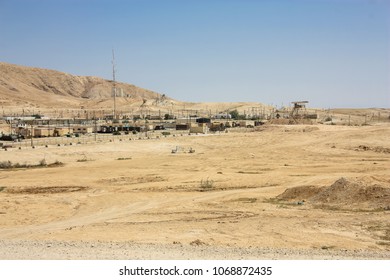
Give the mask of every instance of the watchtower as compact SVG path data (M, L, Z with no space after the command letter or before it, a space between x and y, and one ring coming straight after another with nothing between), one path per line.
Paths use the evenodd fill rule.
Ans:
M295 101L290 103L294 104L290 113L290 121L293 122L297 123L298 121L296 120L301 119L306 115L306 104L309 102L307 101Z

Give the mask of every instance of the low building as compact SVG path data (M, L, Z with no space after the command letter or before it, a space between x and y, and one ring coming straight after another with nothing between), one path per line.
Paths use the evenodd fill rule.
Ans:
M203 124L201 124L197 126L191 126L190 129L190 133L199 133L206 134L208 132L208 128L207 125Z
M36 137L49 137L53 135L54 130L53 128L43 127L37 127L33 129L35 130L34 131L33 136Z
M210 131L224 131L226 128L224 124L225 123L218 122L214 122L210 124L209 127Z
M116 126L111 126L104 125L100 126L100 127L98 131L100 133L112 133L118 131L118 127Z
M32 138L30 137L34 136L34 130L30 130L32 129L28 127L18 127L15 132L16 132L17 135L20 135L24 137L25 138Z
M69 134L73 133L73 128L65 127L56 127L54 130L53 136L61 137L62 136L66 136L64 135Z
M211 123L211 119L209 118L197 118L196 121L198 123Z
M244 121L240 121L239 124L240 127L253 127L255 126L255 122L251 120L242 120Z
M73 129L73 133L78 133L82 134L93 133L94 130L92 126L74 126Z
M176 123L168 122L161 124L163 125L165 129L176 129Z
M190 125L188 124L176 124L176 130L188 130L190 129Z

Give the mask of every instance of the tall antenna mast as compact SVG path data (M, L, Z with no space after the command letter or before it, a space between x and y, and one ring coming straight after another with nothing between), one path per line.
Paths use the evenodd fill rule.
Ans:
M114 104L113 119L116 119L116 86L115 71L116 73L115 65L115 61L114 48L112 51L112 63L113 71L113 90Z

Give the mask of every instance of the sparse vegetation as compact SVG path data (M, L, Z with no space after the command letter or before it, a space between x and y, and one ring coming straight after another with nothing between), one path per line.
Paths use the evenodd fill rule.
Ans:
M83 158L77 160L77 162L82 162L93 161L90 159L88 159L85 153L81 154L83 155Z
M380 241L375 244L377 244L383 246L390 246L390 242Z
M190 245L193 246L204 246L208 244L204 242L199 239L197 239L195 240L190 242Z
M133 158L129 157L119 157L121 158L117 158L117 160L130 160Z
M214 188L214 182L213 180L209 180L209 178L208 178L205 180L202 179L200 183L200 187L202 191L206 191L210 190Z
M45 159L43 159L39 162L39 166L47 166L47 163Z
M323 120L326 122L332 121L332 118L328 116L329 117L327 117Z
M62 166L65 164L57 160L53 163L48 165L51 166Z
M232 119L237 120L239 119L239 112L237 110L233 110L228 113L231 115Z
M248 119L246 115L244 114L240 115L237 109L234 110L230 111L229 112L229 113L232 119L235 120L244 120ZM253 120L257 120L257 117L252 117L249 119Z
M13 168L13 165L11 161L3 161L1 162L0 163L0 169L6 169Z
M3 192L1 191L5 190L6 187L0 187L0 192Z
M53 163L49 164L48 165L45 159L41 159L38 164L31 164L23 163L25 164L17 163L13 163L10 161L4 161L0 162L0 169L11 169L30 168L50 167L62 166L63 164L63 163L57 160Z
M244 198L239 198L236 200L237 202L248 203L255 203L257 200L257 198L247 197L242 197Z

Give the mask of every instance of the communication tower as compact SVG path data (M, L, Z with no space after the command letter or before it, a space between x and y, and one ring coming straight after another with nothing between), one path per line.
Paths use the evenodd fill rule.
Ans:
M115 76L116 72L115 65L115 57L114 50L112 50L112 65L113 83L113 100L114 104L113 113L113 119L116 119L116 80Z

